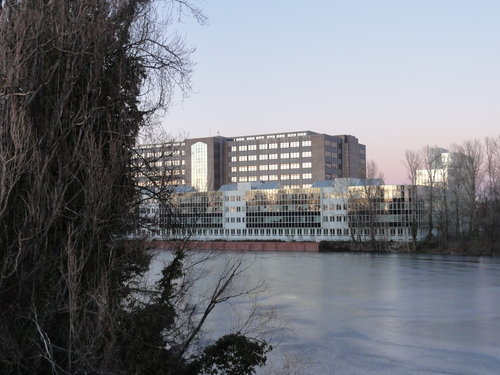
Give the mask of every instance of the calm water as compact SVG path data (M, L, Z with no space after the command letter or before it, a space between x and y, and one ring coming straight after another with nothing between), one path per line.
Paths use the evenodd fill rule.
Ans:
M260 304L276 307L290 329L281 338L281 342L274 354L286 353L298 356L313 374L500 374L500 259L491 258L393 254L386 255L309 253L259 253L244 255L249 258L257 257L251 269L250 279L266 272L270 288L260 295ZM221 324L226 318L221 310L212 324Z

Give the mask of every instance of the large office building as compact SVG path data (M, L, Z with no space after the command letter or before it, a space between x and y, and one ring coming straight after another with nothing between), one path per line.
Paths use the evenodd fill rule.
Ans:
M150 160L151 171L142 176L144 185L152 178L154 173L169 173L168 183L177 186L192 186L198 191L214 191L226 184L258 181L279 183L284 188L311 188L313 181L328 180L338 178L364 178L366 174L366 147L358 142L357 138L351 135L330 135L307 131L256 135L250 135L231 138L219 136L200 138L189 138L182 142L174 142L161 144L143 145L137 151L143 160Z
M317 181L307 188L285 188L276 182L243 182L225 185L216 191L202 192L177 187L168 202L162 203L155 198L145 199L140 210L141 224L132 235L154 239L184 239L188 238L205 241L222 240L230 241L255 240L301 241L371 241L410 241L416 228L416 240L423 240L427 235L426 213L423 200L412 198L422 195L423 186L407 185L384 185L382 180L366 180L351 178L338 178L334 180Z

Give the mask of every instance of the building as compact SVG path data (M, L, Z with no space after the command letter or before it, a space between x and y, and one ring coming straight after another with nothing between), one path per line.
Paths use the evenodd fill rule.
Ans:
M441 187L447 188L451 185L455 185L466 176L471 174L469 169L473 168L473 161L471 157L462 153L452 152L442 148L429 148L428 163L428 169L421 169L416 171L416 184L419 185Z
M190 238L200 240L227 240L232 241L247 240L314 241L365 241L374 240L387 242L392 241L410 241L414 232L418 241L427 236L426 217L423 202L415 200L415 189L425 189L425 187L402 185L384 185L382 180L371 181L353 178L338 178L334 180L317 181L304 188L285 188L277 182L241 182L222 186L219 190L210 192L200 192L178 188L165 205L160 204L156 199L150 199L141 208L142 225L133 235L162 239Z
M432 235L440 237L462 236L471 232L478 227L477 218L477 213L479 198L478 190L480 177L478 160L462 152L449 152L445 149L439 148L431 148L429 152L426 169L416 171L416 184L428 187L422 198L426 203L428 212L433 218Z
M358 142L356 137L349 135L334 135L321 134L309 131L254 135L231 138L223 137L189 138L182 142L173 142L161 144L143 145L137 149L138 170L137 177L140 184L155 183L166 183L176 186L185 185L195 187L197 191L214 191L229 183L250 182L257 181L278 183L284 188L311 188L313 181L341 178L364 178L366 174L366 147Z

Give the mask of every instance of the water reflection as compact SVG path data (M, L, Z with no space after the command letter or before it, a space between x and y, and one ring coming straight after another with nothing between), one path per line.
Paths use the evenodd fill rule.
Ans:
M496 374L500 367L500 341L497 336L500 331L500 260L495 258L417 255L405 254L353 254L259 253L253 266L267 273L271 287L261 295L260 302L265 305L275 306L288 321L291 328L283 338L278 350L299 354L313 363L308 369L315 374ZM223 319L214 318L217 324L223 324Z

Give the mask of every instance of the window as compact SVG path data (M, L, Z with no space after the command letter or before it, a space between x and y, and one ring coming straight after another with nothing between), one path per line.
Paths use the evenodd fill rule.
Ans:
M269 159L271 160L278 159L278 155L276 154L269 154Z
M288 180L290 179L290 175L288 174L284 174L286 175L281 175L281 180Z
M281 159L288 159L289 157L289 153L281 153L281 156L280 154Z
M289 142L282 142L280 145L281 148L289 148Z
M268 181L269 178L268 175L262 175L261 177L260 175L260 180L263 181Z
M259 160L268 160L268 155L264 154L260 154L262 155L259 155Z
M312 174L310 173L304 173L303 175L302 173L302 178L305 179L310 179L312 178Z
M280 169L289 169L290 167L290 165L288 164L281 164L280 167Z
M299 152L293 152L295 153L291 153L290 156L292 158L299 158L300 156Z
M206 191L208 186L208 182L207 178L208 172L208 149L207 144L201 142L197 142L191 146L191 177L192 185L200 191Z
M299 147L299 142L290 142L290 147Z
M230 171L231 169L231 172L237 172L237 167L231 167Z
M302 167L305 168L310 168L312 167L312 163L310 162L304 162L303 164L302 162Z
M258 149L256 148L258 147L254 144L252 145L248 145L248 150L250 151Z
M302 153L302 157L311 157L311 152L309 151L304 152Z
M269 166L269 170L276 170L278 169L278 165L276 164L270 164Z
M311 141L309 140L305 141L302 141L302 145L303 147L307 146L311 146Z
M278 176L276 175L270 175L269 178L269 180L275 181L278 180Z
M246 172L248 167L246 166L240 166L239 169L240 172Z
M300 167L300 163L293 163L290 165L291 169L299 169Z
M257 160L257 159L256 155L249 155L248 158L249 161L253 161Z
M264 150L268 149L268 145L266 144L259 144L259 148L260 150Z
M269 144L269 149L277 149L278 146L277 143L271 143L273 144Z
M230 152L236 152L237 151L237 147L235 146L231 146L230 148Z
M236 162L237 161L237 157L234 156L230 158L231 163L232 162Z
M247 151L247 146L245 145L241 145L243 146L239 146L239 151Z
M239 161L247 161L247 156L239 156Z
M257 167L255 166L248 166L248 171L256 171L257 169Z
M294 179L300 179L300 175L298 174L292 174L291 177L292 181Z
M268 170L268 165L260 165L259 168L259 170Z

